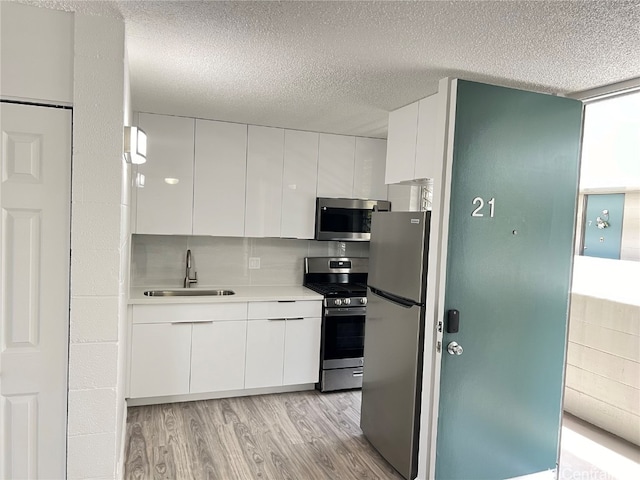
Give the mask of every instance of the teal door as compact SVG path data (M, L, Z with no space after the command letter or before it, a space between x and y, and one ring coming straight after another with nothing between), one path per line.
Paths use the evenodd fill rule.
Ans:
M587 195L585 202L585 214L583 230L583 255L588 256L613 259L620 259L624 203L624 194L598 194L596 195Z
M459 333L446 333L446 319L443 345L436 453L436 478L446 480L504 479L556 468L560 425L569 291L577 193L582 104L575 100L462 81L458 82L451 195L445 309L459 311ZM446 347L454 341L464 349L461 355L449 354Z

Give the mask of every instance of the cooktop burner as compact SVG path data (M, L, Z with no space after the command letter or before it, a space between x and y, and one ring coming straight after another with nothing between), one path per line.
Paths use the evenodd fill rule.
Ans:
M307 283L303 286L322 294L326 297L366 297L367 289L366 285L357 283L353 284L347 283L338 284L334 283L329 284L327 283Z

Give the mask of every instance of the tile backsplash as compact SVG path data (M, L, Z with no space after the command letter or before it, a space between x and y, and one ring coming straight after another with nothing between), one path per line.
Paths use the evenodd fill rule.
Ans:
M258 285L301 285L303 278L303 259L307 256L369 256L369 242L324 242L320 241L270 238L254 238L189 236L140 235L134 234L132 244L131 271L131 286L154 286L181 287L185 273L185 260L187 248L192 250L192 265L198 273L198 285L205 286ZM249 258L260 258L260 269L249 269Z

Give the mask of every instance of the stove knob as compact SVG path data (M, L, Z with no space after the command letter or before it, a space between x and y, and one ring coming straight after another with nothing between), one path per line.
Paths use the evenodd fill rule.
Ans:
M349 298L347 298L343 300L344 305L350 305L351 301Z
M366 297L364 298L360 298L360 303L364 305L368 304L367 303L367 299Z
M340 299L335 299L334 303L337 307L338 306L342 305L342 300Z

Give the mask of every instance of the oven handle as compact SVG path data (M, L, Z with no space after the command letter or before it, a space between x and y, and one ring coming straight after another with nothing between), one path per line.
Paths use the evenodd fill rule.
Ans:
M330 307L325 309L325 317L351 316L361 316L366 315L366 307L361 307L339 308Z

